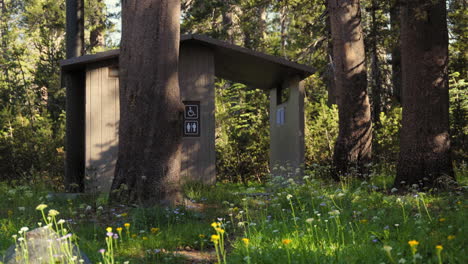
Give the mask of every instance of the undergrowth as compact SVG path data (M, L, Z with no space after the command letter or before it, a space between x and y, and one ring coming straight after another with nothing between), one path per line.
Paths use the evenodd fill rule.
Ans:
M206 263L220 262L225 263L468 263L466 251L466 221L468 204L466 199L467 171L463 166L457 172L457 179L462 187L457 191L433 193L423 193L416 190L403 196L390 187L393 179L386 173L372 175L368 182L349 178L337 183L317 178L313 174L294 180L276 176L266 184L254 184L244 185L224 183L211 186L188 184L183 188L190 202L188 206L175 208L138 208L121 205L109 207L104 197L56 195L52 193L44 186L0 183L0 256L15 242L12 237L25 227L32 229L43 219L41 213L35 209L38 204L46 204L48 209L54 209L60 212L56 219L63 219L66 229L75 235L81 250L86 253L93 263L107 263L104 252L108 252L107 238L111 229L115 245L112 254L114 263L186 263L187 255L178 253L191 252L203 256ZM214 248L222 256L217 257Z

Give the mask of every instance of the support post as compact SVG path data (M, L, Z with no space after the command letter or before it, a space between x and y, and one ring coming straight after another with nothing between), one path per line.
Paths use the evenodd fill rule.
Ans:
M299 77L295 76L285 80L281 86L270 90L270 171L275 175L299 176L303 175L304 155L304 88ZM278 98L283 94L285 99ZM284 90L278 93L278 89Z

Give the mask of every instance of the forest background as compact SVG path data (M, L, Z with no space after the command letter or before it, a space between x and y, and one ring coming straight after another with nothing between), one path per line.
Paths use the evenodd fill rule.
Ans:
M0 0L0 180L52 181L59 190L63 187L65 120L65 90L61 85L59 61L65 59L65 0ZM317 72L305 80L306 156L305 168L318 177L328 178L333 155L333 149L338 132L338 111L334 103L332 46L326 1L308 0L186 0L182 2L182 15L181 34L197 33L312 66ZM397 1L362 0L361 4L366 53L369 93L372 107L373 137L373 173L386 172L394 176L399 150L399 136L401 116L401 70L399 64L399 29ZM268 179L269 124L268 95L262 90L218 79L216 83L216 137L217 175L219 180L232 182L263 181ZM448 0L450 103L450 123L453 159L457 167L466 167L468 94L465 80L467 76L468 14L466 0ZM119 9L114 1L89 0L85 2L86 54L118 48Z

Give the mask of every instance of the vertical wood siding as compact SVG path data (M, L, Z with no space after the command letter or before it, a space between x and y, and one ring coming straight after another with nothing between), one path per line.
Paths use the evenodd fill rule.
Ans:
M200 137L185 137L183 140L183 146L181 170L181 179L184 181L195 181L207 184L213 184L216 180L215 157L215 117L214 78L215 74L214 63L214 56L212 50L202 46L192 45L186 45L181 47L179 69L179 81L181 92L182 101L200 101Z
M108 66L96 65L88 67L86 75L86 177L85 184L87 192L97 191L100 192L108 192L112 183L117 155L118 140L119 104L119 95L118 78L108 77Z

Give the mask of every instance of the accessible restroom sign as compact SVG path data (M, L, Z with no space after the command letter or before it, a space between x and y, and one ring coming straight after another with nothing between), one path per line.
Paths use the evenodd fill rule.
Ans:
M200 102L198 101L184 101L185 102L183 102L185 106L184 112L183 133L184 137L199 137L200 135Z

